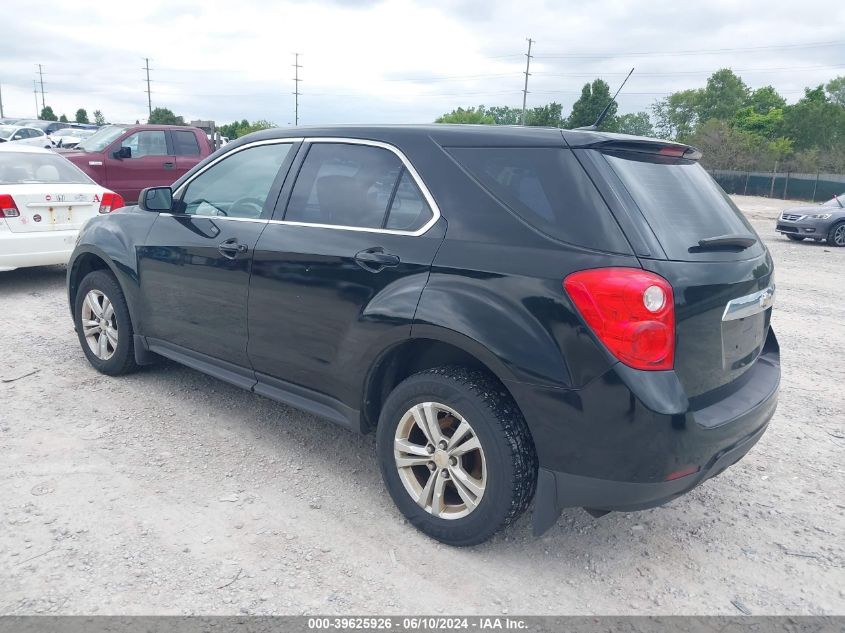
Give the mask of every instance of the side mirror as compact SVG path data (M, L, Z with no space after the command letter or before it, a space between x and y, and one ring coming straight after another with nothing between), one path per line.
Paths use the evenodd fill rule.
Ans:
M122 146L118 150L113 151L113 157L120 160L127 158L131 158L132 152L130 147L126 146Z
M142 210L156 212L171 212L173 203L172 190L170 187L148 187L141 191L139 197L138 205Z

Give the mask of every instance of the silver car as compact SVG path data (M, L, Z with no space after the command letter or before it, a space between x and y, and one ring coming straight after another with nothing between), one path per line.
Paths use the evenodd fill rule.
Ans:
M776 231L786 235L790 240L799 241L806 239L813 239L820 242L825 240L832 246L845 247L845 192L820 205L804 206L790 208L783 211L777 222Z

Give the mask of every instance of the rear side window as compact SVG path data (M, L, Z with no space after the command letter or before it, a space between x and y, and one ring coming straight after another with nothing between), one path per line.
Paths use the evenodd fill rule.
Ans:
M432 216L432 212L413 179L397 155L386 149L369 145L334 143L314 143L310 148L300 170L288 204L285 220L304 223L361 228L412 231L422 228Z
M174 131L171 132L174 145L174 149L175 155L186 156L197 156L201 153L195 133L188 131Z
M683 260L690 259L690 248L697 247L699 240L712 237L728 235L755 235L753 230L731 200L698 163L631 154L606 155L606 159L640 209L670 259Z
M562 148L449 148L448 152L496 198L530 225L556 239L583 247L613 252L630 253L630 248L612 214L587 175L570 150Z

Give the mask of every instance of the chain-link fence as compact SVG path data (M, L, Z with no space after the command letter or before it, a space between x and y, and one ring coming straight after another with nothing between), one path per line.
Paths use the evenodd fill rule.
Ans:
M768 172L750 172L727 170L710 170L713 177L727 193L744 195L814 201L824 201L845 192L845 175L818 173Z

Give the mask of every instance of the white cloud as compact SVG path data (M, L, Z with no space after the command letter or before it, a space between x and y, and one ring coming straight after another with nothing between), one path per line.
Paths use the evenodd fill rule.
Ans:
M621 112L643 109L666 92L702 85L710 72L724 66L734 67L752 87L771 83L790 100L798 99L804 86L815 85L845 71L845 47L840 30L845 20L845 4L811 0L800 4L747 0L741 4L724 0L702 3L604 1L588 3L482 0L443 2L270 1L243 0L239 3L192 0L101 3L83 1L42 3L37 11L21 0L5 0L3 13L8 24L0 66L4 108L7 115L31 116L36 111L32 86L37 62L44 65L48 105L71 117L77 108L101 109L111 121L145 120L143 57L152 58L153 104L168 107L188 118L212 118L218 121L265 118L283 125L293 121L293 50L302 53L300 122L308 124L352 122L425 122L459 105L520 104L526 35L536 39L528 104L538 105L557 99L567 112L585 82L601 75L615 88L632 65L638 68L619 100ZM659 53L759 47L839 40L839 45L688 54Z

